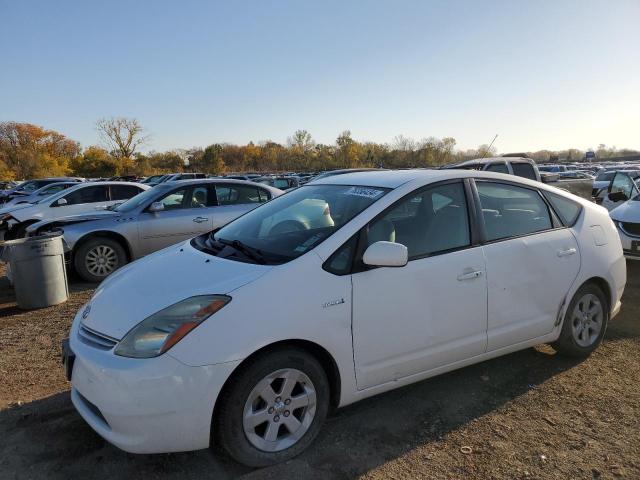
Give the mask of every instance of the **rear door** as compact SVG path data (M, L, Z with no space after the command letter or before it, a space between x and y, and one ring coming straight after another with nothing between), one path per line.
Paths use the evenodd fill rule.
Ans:
M217 200L217 206L213 218L213 229L218 228L267 201L271 198L271 194L267 190L256 185L237 184L230 183L228 184L216 184L215 189Z
M139 217L139 231L141 251L144 255L195 236L212 230L212 216L215 203L215 193L211 187L207 185L178 186L155 201L163 204L164 210L156 212L149 212L147 208Z
M558 318L558 314L567 294L577 275L580 267L580 258L577 242L570 230L562 225L537 189L497 181L475 180L482 210L485 241L483 248L486 262L488 289L488 352L542 336L552 331Z

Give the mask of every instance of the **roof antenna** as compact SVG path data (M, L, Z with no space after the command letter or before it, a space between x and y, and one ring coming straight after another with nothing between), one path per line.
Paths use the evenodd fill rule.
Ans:
M497 139L498 135L497 133L489 145L487 149L484 153L481 158L482 159L487 155L496 139Z

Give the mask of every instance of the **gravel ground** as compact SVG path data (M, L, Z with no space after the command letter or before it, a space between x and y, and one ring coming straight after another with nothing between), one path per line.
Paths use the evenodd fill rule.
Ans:
M73 315L92 294L92 286L74 283L69 303L33 312L22 312L15 307L12 289L0 282L0 479L9 478L197 478L283 478L432 478L453 479L521 478L594 479L640 477L640 263L628 263L629 280L621 313L610 325L604 344L590 358L580 361L559 357L549 347L541 346L472 366L352 405L333 414L310 450L293 461L274 467L252 471L209 451L178 454L137 456L124 453L99 438L74 411L59 361L59 342L67 333Z

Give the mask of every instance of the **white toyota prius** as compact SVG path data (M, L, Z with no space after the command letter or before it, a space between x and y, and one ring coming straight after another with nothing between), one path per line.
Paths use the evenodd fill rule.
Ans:
M617 314L626 280L626 265L617 231L604 208L542 183L495 173L459 170L356 172L315 181L266 203L216 231L159 251L118 271L100 285L92 299L76 316L63 355L72 386L71 398L79 413L101 436L125 451L137 453L177 452L219 446L239 462L252 466L263 466L287 460L304 450L313 441L330 409L448 371L541 343L551 343L557 351L567 355L586 356L601 343L609 320Z

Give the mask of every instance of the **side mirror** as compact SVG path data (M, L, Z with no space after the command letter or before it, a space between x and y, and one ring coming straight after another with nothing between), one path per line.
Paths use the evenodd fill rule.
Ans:
M389 267L401 267L406 265L408 261L408 252L407 247L401 244L387 241L378 241L369 246L366 250L363 256L363 263L370 266Z
M68 204L67 200L64 198L60 198L56 203L57 206L64 206Z
M149 207L149 212L156 213L154 212L159 212L164 210L164 204L161 202L153 202Z
M623 201L627 201L629 199L627 195L623 192L621 191L617 191L619 192L610 192L608 196L610 201L617 202Z

